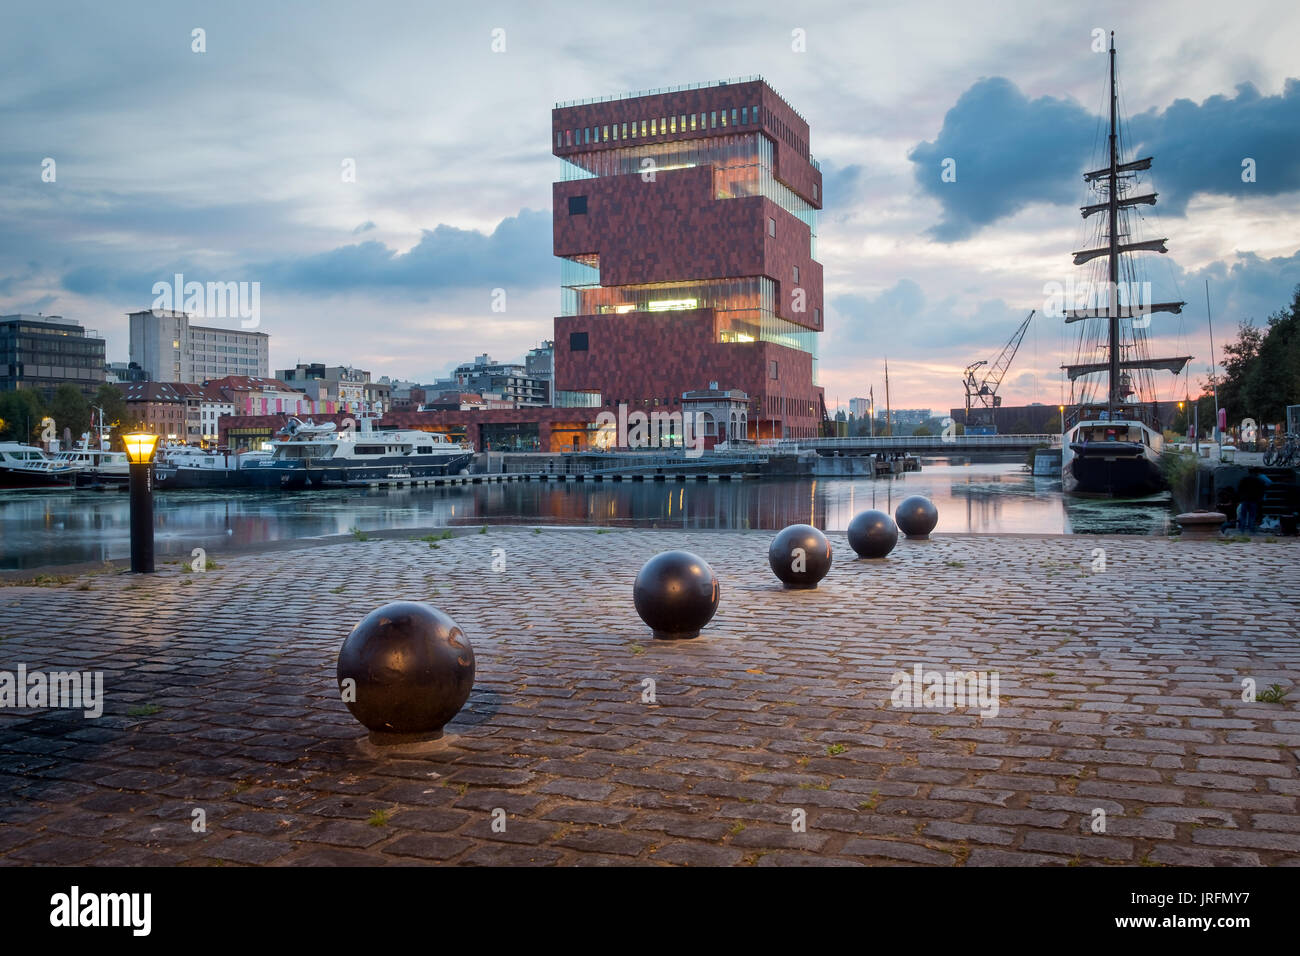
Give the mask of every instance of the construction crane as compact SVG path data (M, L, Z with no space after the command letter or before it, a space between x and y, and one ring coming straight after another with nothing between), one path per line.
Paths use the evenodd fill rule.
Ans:
M968 434L972 427L980 429L980 433L995 434L995 417L992 410L1001 406L1002 400L997 391L1037 310L1031 310L999 354L991 363L982 360L965 367L964 378L966 418L965 423ZM982 378L977 379L976 372L984 366L989 366ZM972 408L977 408L976 418L972 419Z

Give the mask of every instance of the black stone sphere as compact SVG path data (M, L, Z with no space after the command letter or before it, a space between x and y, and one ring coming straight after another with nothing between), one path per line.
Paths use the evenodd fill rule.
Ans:
M887 513L877 510L868 510L858 514L852 519L847 528L847 535L849 544L859 557L871 559L884 558L892 551L898 541L898 528L894 521Z
M713 616L719 603L719 582L711 567L697 555L684 551L669 551L658 554L645 564L636 577L633 594L635 608L642 619L652 630L656 639L694 639Z
M375 735L422 735L432 739L462 709L474 685L475 659L469 640L451 617L435 607L419 602L392 602L369 613L348 636L339 653L336 676L350 712ZM350 700L344 680L355 680L355 700Z
M770 545L768 558L771 568L787 589L814 589L830 569L832 561L832 551L830 543L824 534L815 527L805 524L797 524L786 527L778 533Z
M938 519L938 509L928 498L918 495L907 497L896 509L895 516L898 527L908 538L925 539L936 526Z

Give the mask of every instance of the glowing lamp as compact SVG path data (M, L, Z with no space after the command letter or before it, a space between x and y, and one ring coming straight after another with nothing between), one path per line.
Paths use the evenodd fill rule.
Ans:
M122 439L126 453L130 462L134 464L145 464L152 460L158 440L158 435L143 432L125 435Z

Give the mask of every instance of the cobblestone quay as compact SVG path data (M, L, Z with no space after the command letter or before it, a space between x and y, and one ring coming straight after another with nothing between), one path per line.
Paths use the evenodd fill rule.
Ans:
M153 578L107 572L0 588L0 670L103 672L103 716L88 719L80 709L0 709L0 863L27 864L545 864L844 865L1293 864L1300 861L1299 546L1295 541L1203 542L1121 537L945 536L901 544L885 562L854 562L843 535L831 535L836 564L817 591L784 591L767 566L768 533L472 529L453 540L345 540L253 554L208 556L216 566L163 565ZM448 611L469 634L478 660L478 686L434 754L369 758L334 681L337 652L348 631L369 610L393 599L426 600ZM721 608L698 640L655 641L632 609L632 581L645 559L673 547L701 554L721 578ZM920 694L900 708L895 673L914 674L973 671L996 682L996 708Z

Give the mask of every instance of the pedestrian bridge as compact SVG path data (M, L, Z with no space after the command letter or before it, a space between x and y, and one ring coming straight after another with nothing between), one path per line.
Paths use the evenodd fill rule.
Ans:
M901 453L924 454L928 456L967 455L986 453L1024 453L1033 448L1045 445L1059 449L1061 440L1060 434L1005 434L997 435L910 436L884 436L841 438L819 438L792 440L766 440L755 443L735 443L734 447L724 447L719 450L732 451L746 446L770 452L797 453L801 451L815 451L824 455L857 455Z

